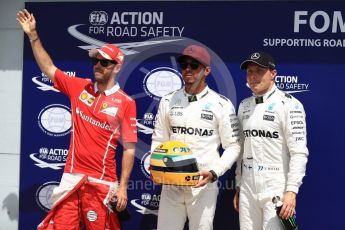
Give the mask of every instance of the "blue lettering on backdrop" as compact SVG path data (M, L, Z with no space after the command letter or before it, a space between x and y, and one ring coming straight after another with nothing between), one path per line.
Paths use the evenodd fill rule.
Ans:
M342 76L345 71L344 59L345 43L345 3L335 2L331 5L320 2L295 4L290 2L91 2L26 3L26 8L33 12L38 21L38 29L44 45L57 66L73 77L78 76L92 78L92 66L87 54L88 49L107 43L116 43L126 55L126 61L118 79L122 88L136 100L138 108L137 123L139 134L135 165L129 186L129 198L128 207L133 217L131 221L123 223L123 229L155 229L161 188L151 182L148 171L150 143L160 96L182 87L183 82L176 63L176 57L186 44L197 42L209 47L212 57L212 76L207 79L210 86L231 99L235 106L244 98L249 96L250 92L245 83L244 72L239 69L240 62L252 51L263 50L272 54L278 62L278 75L275 82L279 88L292 94L303 102L307 115L308 143L310 154L307 173L297 201L297 218L301 229L345 229L339 200L345 192L345 186L341 182L345 175L342 163L345 159L341 132L345 127L342 117L344 113L342 87L345 83ZM29 42L25 38L24 51L21 156L19 229L35 229L51 207L50 194L60 179L67 155L71 127L70 106L67 98L52 87L52 82L42 74L34 60ZM234 168L219 181L220 190L213 229L238 229L238 215L231 206L234 192ZM64 15L57 20L52 20L57 11Z

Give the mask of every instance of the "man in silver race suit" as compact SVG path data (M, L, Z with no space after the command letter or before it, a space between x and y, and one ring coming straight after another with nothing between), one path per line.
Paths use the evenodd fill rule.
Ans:
M240 66L246 73L247 82L254 95L245 99L240 103L238 115L243 130L244 144L236 169L236 180L237 190L234 199L234 207L239 212L241 230L264 229L278 230L283 228L279 222L272 199L275 195L282 198L283 206L279 215L285 219L293 215L296 207L296 196L305 174L308 152L306 144L306 129L305 112L302 104L295 98L279 90L275 85L275 78L277 73L274 59L269 54L262 52L257 52L250 55Z
M213 222L218 192L217 183L208 183L215 181L229 169L238 158L240 149L239 138L239 125L234 108L230 100L207 87L206 78L211 72L211 59L207 50L203 47L196 45L191 45L184 49L183 55L178 58L185 84L183 88L164 96L161 100L156 119L156 123L152 139L151 150L167 140L177 140L185 143L196 157L201 177L196 187L168 185L163 185L160 202L158 217L158 230L182 230L188 217L190 230L202 229L207 230L213 229ZM221 143L224 151L221 157L218 150Z

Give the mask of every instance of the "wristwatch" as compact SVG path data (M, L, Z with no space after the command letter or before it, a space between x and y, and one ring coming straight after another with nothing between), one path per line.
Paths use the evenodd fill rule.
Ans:
M212 174L212 178L211 182L213 183L214 182L218 179L218 175L216 174L214 170L212 170L208 171Z

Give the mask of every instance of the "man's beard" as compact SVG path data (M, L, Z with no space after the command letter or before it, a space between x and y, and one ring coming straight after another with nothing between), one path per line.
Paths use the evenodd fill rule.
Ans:
M97 76L95 73L94 77L96 82L100 84L104 84L108 83L111 79L111 75L109 74L110 75L106 75L102 74L102 76ZM98 72L99 74L102 72Z

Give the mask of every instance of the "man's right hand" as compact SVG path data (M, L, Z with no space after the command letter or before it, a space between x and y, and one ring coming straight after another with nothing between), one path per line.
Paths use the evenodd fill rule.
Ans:
M239 209L239 196L240 188L238 187L236 187L236 190L233 201L234 208L238 213Z
M55 81L55 77L54 77L56 69L57 69L52 60L46 51L43 47L41 42L40 41L36 28L36 22L35 18L32 13L30 13L25 9L23 10L18 12L17 14L17 18L16 19L21 26L23 30L27 35L29 37L34 56L37 63L42 72L43 73L53 82Z
M31 12L31 14L25 9L21 11L20 10L17 14L17 18L16 19L21 26L23 30L28 36L30 40L34 40L37 39L36 26L36 22L35 18Z

